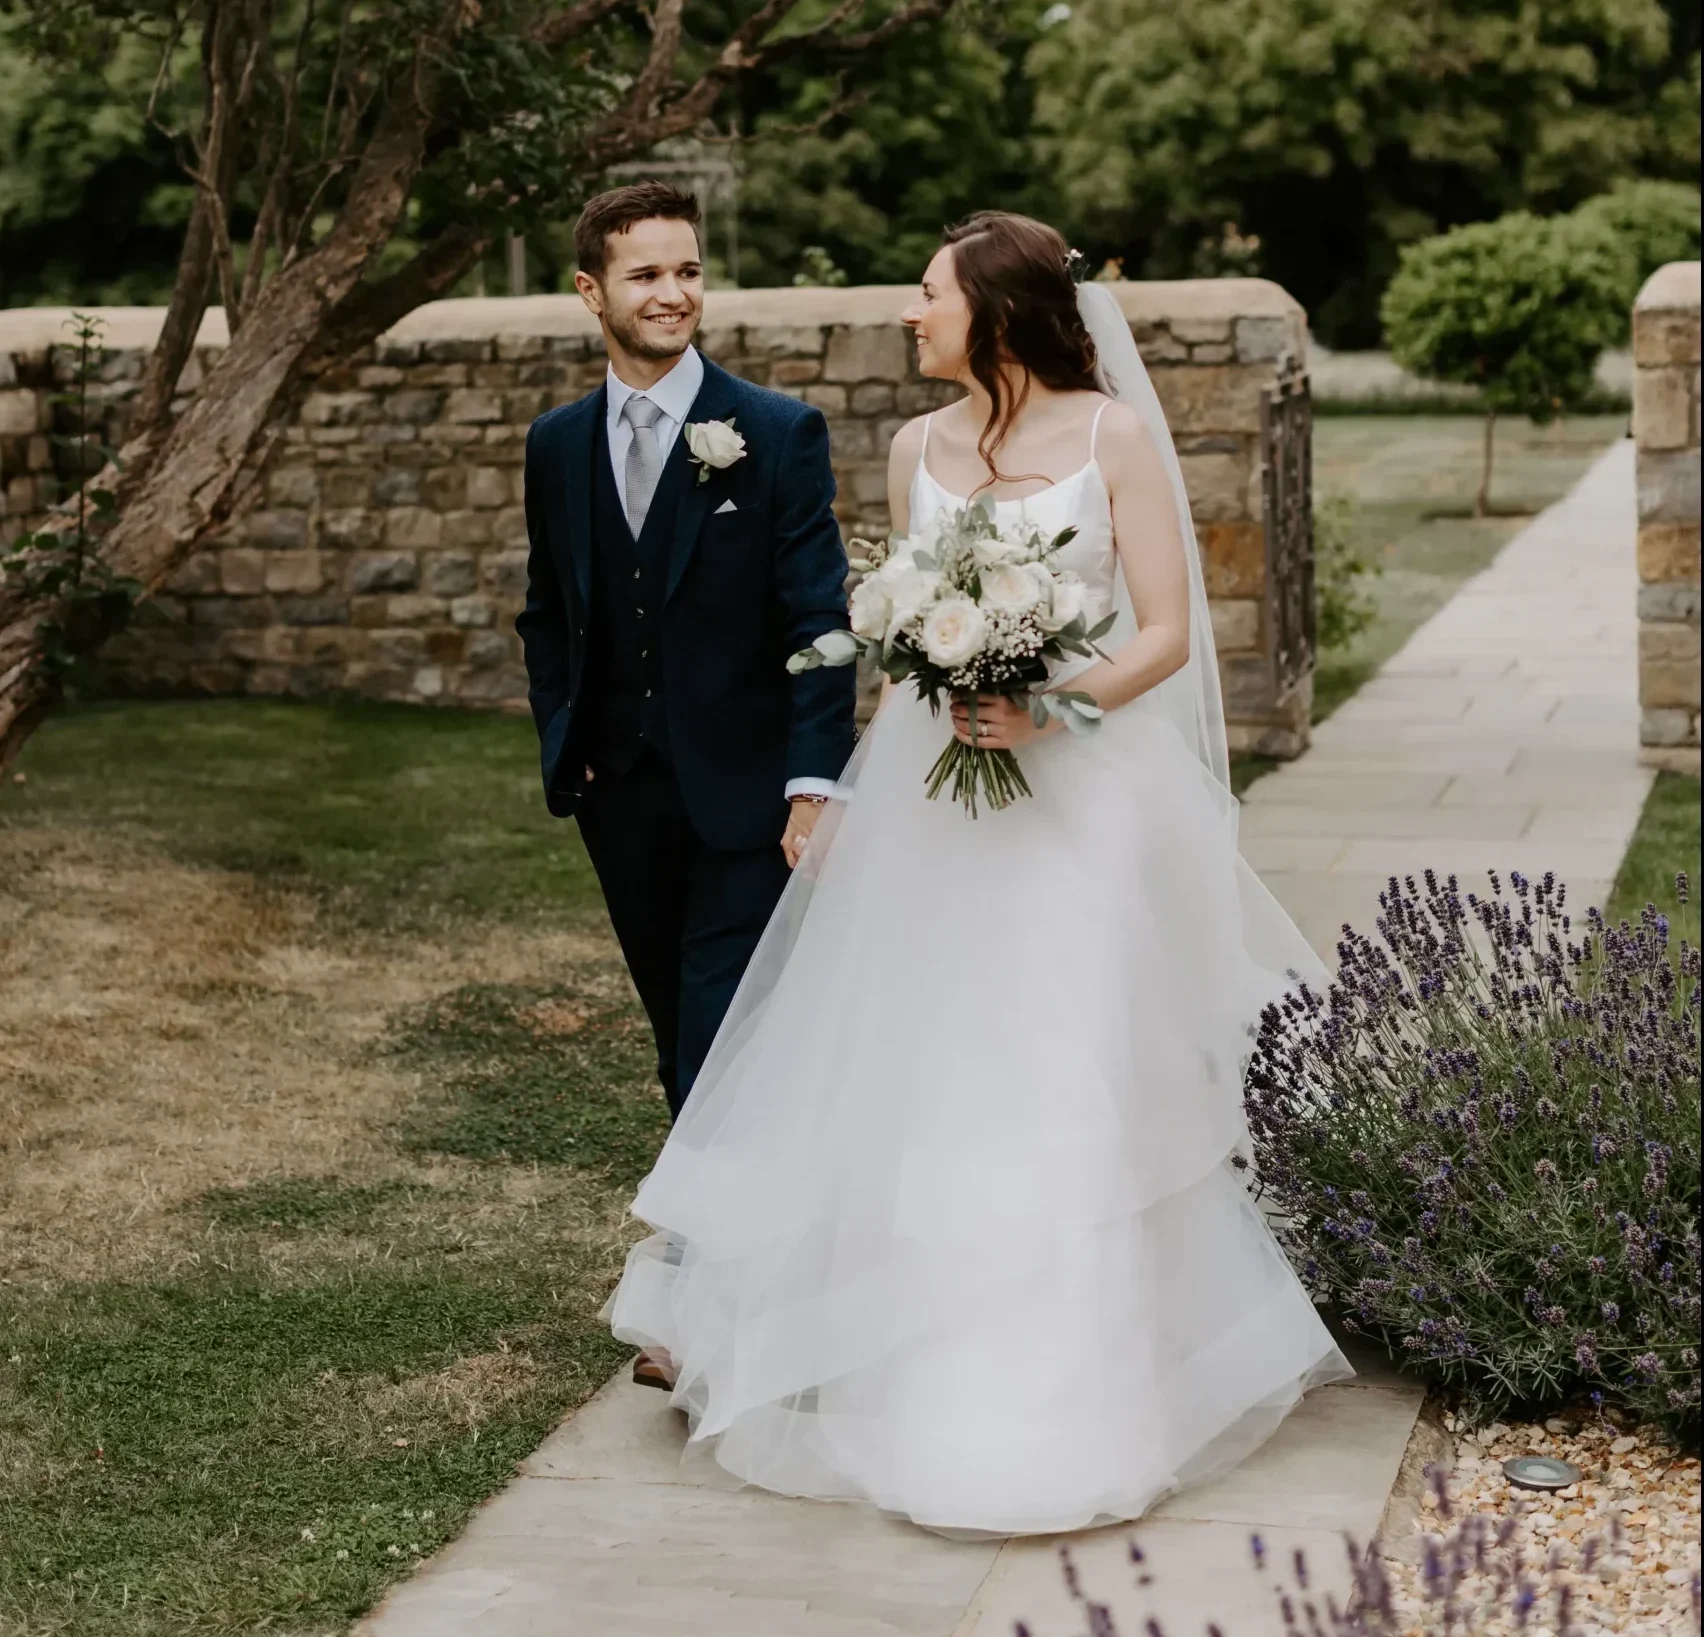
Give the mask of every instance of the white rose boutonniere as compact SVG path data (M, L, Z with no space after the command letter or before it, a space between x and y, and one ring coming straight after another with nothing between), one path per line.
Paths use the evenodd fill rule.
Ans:
M697 483L707 482L712 470L725 470L746 456L745 438L735 429L733 419L725 421L712 420L686 424L684 433L693 461L699 468Z

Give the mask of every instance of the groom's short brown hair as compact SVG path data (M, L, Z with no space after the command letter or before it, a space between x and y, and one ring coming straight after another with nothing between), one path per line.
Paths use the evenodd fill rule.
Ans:
M657 218L687 221L697 231L700 220L700 207L695 195L662 181L652 179L603 192L587 202L575 225L575 246L578 269L594 277L601 277L606 264L607 242L610 236L623 233L641 221Z

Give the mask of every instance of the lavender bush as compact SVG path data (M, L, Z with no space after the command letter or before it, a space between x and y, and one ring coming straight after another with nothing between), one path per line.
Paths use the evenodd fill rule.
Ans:
M1324 998L1303 989L1266 1012L1246 1087L1257 1191L1282 1214L1281 1236L1309 1287L1339 1309L1348 1325L1381 1338L1414 1366L1460 1390L1468 1414L1554 1401L1578 1391L1609 1392L1680 1439L1697 1438L1699 1399L1699 950L1683 940L1671 951L1667 919L1648 906L1637 925L1607 926L1593 909L1576 935L1560 883L1493 876L1485 898L1427 873L1423 887L1393 879L1382 896L1377 941L1344 927L1338 979Z

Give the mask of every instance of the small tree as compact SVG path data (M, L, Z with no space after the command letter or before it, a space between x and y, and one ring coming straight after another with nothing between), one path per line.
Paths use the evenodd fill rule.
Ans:
M1583 403L1592 393L1596 358L1616 338L1627 280L1628 253L1595 223L1515 212L1492 222L1462 227L1407 248L1380 310L1388 344L1398 364L1425 379L1478 386L1485 406L1484 459L1474 515L1485 516L1490 506L1495 421L1498 414L1523 414L1540 425Z

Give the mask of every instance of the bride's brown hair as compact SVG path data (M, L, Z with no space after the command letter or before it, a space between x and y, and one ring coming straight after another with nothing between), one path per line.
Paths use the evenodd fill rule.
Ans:
M978 452L992 476L980 487L1008 479L999 472L995 456L1027 399L1032 379L1055 391L1097 391L1095 349L1078 307L1072 268L1074 255L1063 236L1047 224L1021 215L993 211L976 213L948 231L942 243L952 249L955 274L970 309L966 358L972 375L992 399L992 414L978 441ZM1015 364L1024 374L1015 395L1009 393L1003 368Z

